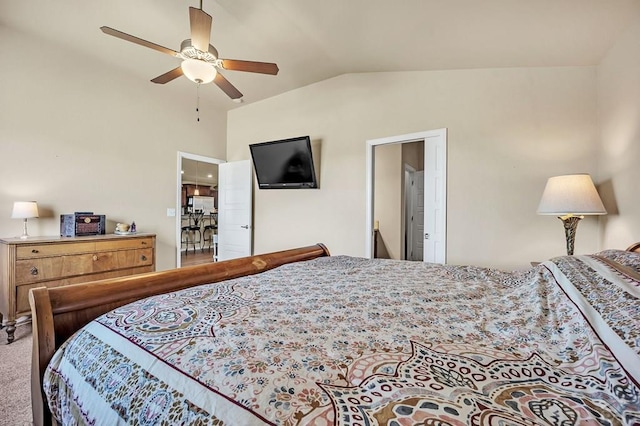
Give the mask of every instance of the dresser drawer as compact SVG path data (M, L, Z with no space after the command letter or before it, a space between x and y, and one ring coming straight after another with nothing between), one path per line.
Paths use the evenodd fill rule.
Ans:
M142 249L138 249L134 251L133 257L132 259L130 251L118 252L119 257L124 254L127 257L119 259L119 264L124 264L128 267L136 267L153 265L155 264L154 255L154 248L146 248Z
M154 243L152 238L127 238L120 240L106 240L97 242L95 248L96 251L108 251L115 250L132 249L153 248Z
M15 264L15 281L17 285L53 280L105 271L125 269L142 266L154 265L154 248L149 248L142 249L124 250L81 254L77 255L18 260Z
M50 257L22 260L15 261L15 281L16 285L58 279L66 277L79 275L93 271L94 255L90 253L81 254L79 255Z
M148 265L129 269L105 271L101 273L90 275L78 276L57 280L48 281L37 283L21 285L16 287L16 297L15 301L16 307L16 312L18 316L30 314L30 307L28 299L30 289L41 287L46 287L50 288L84 283L91 281L113 278L148 272L153 272L155 269L154 265Z
M152 248L148 248L146 249L122 250L96 253L94 259L92 266L92 272L100 272L114 270L126 269L135 267L152 265L154 261Z
M71 254L93 252L96 246L94 242L81 242L77 243L52 244L43 244L18 246L16 249L16 259L27 259Z

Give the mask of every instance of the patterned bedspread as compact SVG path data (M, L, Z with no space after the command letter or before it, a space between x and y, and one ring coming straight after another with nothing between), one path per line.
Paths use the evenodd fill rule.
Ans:
M597 255L555 258L527 271L505 272L490 269L334 256L284 266L261 274L148 298L108 313L79 331L56 353L45 374L45 389L51 410L61 424L316 425L437 425L640 424L640 254L607 250Z

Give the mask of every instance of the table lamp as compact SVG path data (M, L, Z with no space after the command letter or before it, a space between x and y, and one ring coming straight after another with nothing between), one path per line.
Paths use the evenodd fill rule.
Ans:
M603 215L607 213L589 174L575 174L552 177L548 179L537 211L541 215L556 215L563 222L565 231L567 255L573 255L576 229L579 222L586 215Z
M28 238L27 226L27 222L28 218L36 218L39 216L38 211L37 202L33 201L15 201L13 207L12 218L23 218L23 235L19 238L24 239Z

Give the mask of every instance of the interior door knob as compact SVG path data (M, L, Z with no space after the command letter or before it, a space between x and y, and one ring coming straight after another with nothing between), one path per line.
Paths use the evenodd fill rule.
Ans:
M240 227L244 229L249 229L249 226L248 225L244 225Z

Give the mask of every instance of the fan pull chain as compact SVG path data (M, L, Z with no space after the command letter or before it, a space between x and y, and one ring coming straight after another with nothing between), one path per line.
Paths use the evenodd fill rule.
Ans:
M200 122L199 105L200 98L199 95L199 89L200 85L198 82L197 87L197 103L196 107L197 117L197 121Z

